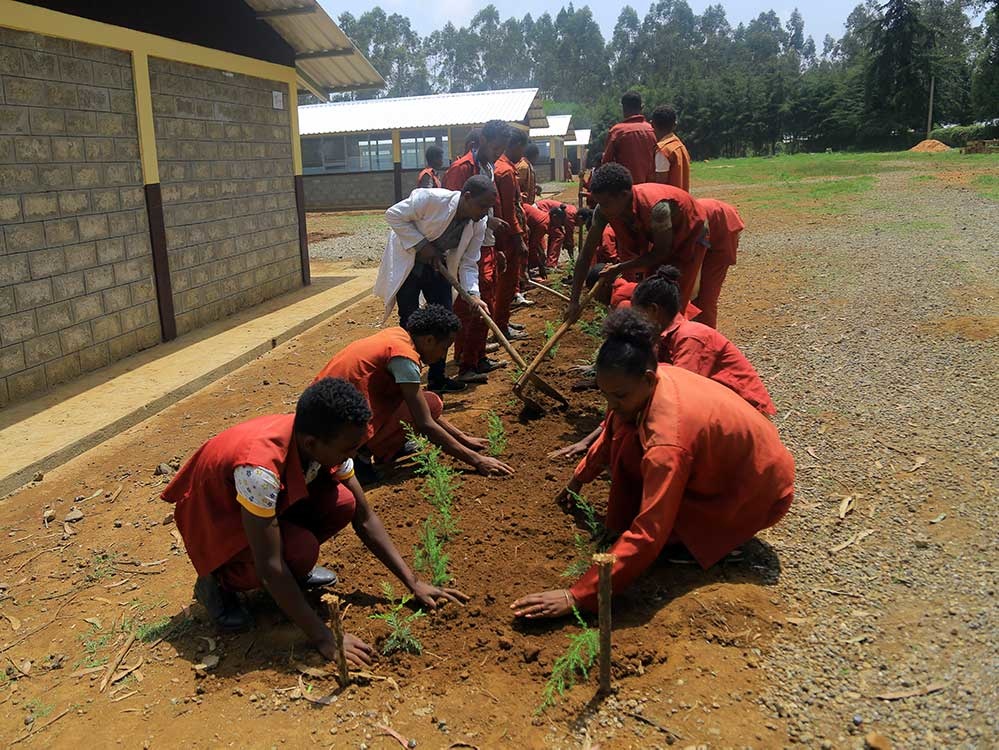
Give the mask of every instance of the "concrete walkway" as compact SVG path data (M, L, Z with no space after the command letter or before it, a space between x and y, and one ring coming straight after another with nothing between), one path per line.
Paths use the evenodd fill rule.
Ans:
M48 470L142 420L294 336L370 295L377 269L359 269L328 263L313 268L312 285L276 298L172 341L152 348L56 388L31 401L7 407L0 412L0 498L32 479L36 472Z

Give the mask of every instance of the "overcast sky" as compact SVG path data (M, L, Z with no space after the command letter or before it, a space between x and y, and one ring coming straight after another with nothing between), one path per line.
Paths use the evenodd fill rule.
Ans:
M409 0L320 0L322 5L334 19L345 10L357 16L378 4L388 13L397 12L408 17L416 31L423 36L441 27L449 20L459 26L466 25L478 10L489 4L489 0L431 0L425 3ZM846 17L861 0L825 0L821 3L791 2L760 0L714 0L725 7L729 22L734 26L741 22L747 22L759 14L772 9L785 21L794 8L798 7L802 13L806 24L805 33L813 36L819 51L826 33L838 38L842 35ZM647 0L631 3L594 0L590 2L575 2L576 7L589 5L606 38L610 38L621 8L629 3L643 18L651 3ZM537 0L527 3L496 0L494 4L504 20L512 15L520 18L529 11L535 18L547 11L554 15L569 0ZM708 0L686 0L694 12L700 14L707 5L714 4Z

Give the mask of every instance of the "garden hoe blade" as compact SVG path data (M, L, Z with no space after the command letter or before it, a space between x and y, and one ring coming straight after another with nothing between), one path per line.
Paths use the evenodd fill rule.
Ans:
M437 262L437 269L447 280L469 306L478 312L492 332L496 339L510 355L514 362L522 371L527 365L519 353L512 345L495 322L472 298L461 286L456 277L448 270L444 264ZM569 402L559 391L536 375L530 379L542 392L568 407ZM545 411L539 403L525 396L515 387L515 393L530 409L540 412Z

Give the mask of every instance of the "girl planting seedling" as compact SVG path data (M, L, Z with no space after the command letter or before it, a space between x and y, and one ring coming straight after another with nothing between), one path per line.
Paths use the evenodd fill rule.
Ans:
M763 529L773 526L786 514L793 497L794 463L772 423L732 390L686 370L656 362L654 330L646 319L628 309L608 315L604 328L605 339L596 360L597 384L608 402L606 428L596 440L557 499L563 503L609 468L611 479L606 526L620 536L608 551L617 557L611 575L613 592L618 594L647 569L667 544L684 546L702 567L708 568ZM592 611L597 607L597 569L593 566L570 588L529 594L511 604L515 616L529 619L563 617L575 607Z

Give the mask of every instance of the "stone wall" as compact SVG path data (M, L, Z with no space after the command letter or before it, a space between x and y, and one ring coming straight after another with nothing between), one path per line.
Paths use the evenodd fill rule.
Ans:
M0 373L0 406L160 342L151 252L138 147L130 56L120 51L0 28Z
M183 333L302 285L290 133L289 97L287 84L202 67L150 58L150 74L169 263L178 333ZM281 109L274 108L273 91L281 92Z

